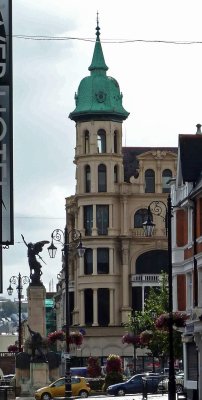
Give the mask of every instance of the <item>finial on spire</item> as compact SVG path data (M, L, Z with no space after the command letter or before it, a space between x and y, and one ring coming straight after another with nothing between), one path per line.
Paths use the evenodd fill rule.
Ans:
M96 41L97 41L101 40L99 39L100 33L99 20L98 15L99 17L99 13L97 11L97 19L96 34Z

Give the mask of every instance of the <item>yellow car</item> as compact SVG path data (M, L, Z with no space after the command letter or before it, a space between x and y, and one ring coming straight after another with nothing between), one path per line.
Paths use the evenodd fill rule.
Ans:
M36 400L49 400L55 397L64 397L65 393L65 378L63 377L50 384L50 385L39 389L35 391L34 395ZM73 376L71 379L72 396L78 396L84 398L88 397L89 394L91 389L90 390L90 385L86 382L85 378L81 377Z

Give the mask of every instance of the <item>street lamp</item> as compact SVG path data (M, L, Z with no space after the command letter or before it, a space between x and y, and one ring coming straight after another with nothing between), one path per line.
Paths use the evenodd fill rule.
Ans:
M68 232L67 227L65 227L64 232L60 229L56 229L52 232L51 236L52 240L51 244L48 248L49 256L54 259L57 249L53 242L56 241L63 245L62 251L63 253L63 268L65 275L65 317L66 321L65 328L66 346L65 363L65 398L71 398L72 394L71 387L71 381L70 358L70 316L69 293L69 252L75 250L76 250L79 257L83 256L85 252L85 249L82 244L80 231L73 229Z
M17 288L18 296L18 312L19 318L18 337L18 351L21 352L22 350L22 329L21 312L22 292L23 286L24 284L28 284L30 281L29 277L27 276L21 276L20 272L18 275L19 276L12 276L9 281L10 283L9 287L7 289L8 295L12 295L13 291L13 287L11 286L12 284L17 285L16 290Z
M165 223L166 233L168 241L168 273L169 305L169 358L169 374L168 397L169 400L175 400L176 396L176 384L175 380L174 357L173 334L173 301L172 278L172 235L171 226L172 210L173 208L170 195L168 195L167 201L167 205L162 201L153 201L149 204L148 209L148 217L147 221L143 223L143 228L146 236L152 236L155 225L152 220L152 215L156 215L162 217Z

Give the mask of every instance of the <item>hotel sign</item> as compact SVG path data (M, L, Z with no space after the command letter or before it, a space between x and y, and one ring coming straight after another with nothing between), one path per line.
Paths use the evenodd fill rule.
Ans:
M13 225L13 110L12 99L13 95L12 90L12 0L0 0L0 244L6 245L13 244L14 240Z

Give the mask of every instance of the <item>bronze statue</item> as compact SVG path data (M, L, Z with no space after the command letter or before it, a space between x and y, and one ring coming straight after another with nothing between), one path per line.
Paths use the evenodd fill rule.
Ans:
M43 249L44 245L49 243L49 241L41 241L34 244L32 243L27 243L25 240L23 235L21 234L23 240L28 249L27 255L30 269L30 273L31 285L42 285L40 278L42 274L41 270L42 266L35 256L37 256L46 264L45 262L39 254Z
M32 356L31 361L34 362L45 362L46 360L46 359L45 355L42 350L42 337L40 333L32 330L30 329L29 325L27 325L29 332L31 336L31 342Z

